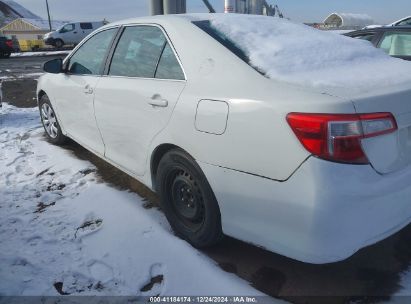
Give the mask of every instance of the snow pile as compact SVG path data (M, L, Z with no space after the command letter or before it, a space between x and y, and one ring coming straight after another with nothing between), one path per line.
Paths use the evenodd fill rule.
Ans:
M16 19L21 18L40 19L40 17L34 14L19 4L14 1L8 0L2 0L4 1L0 1L0 25L2 26L7 24L11 22Z
M259 295L260 293L235 276L224 272L210 260L185 242L174 236L161 212L153 209L147 211L143 207L143 200L135 194L114 189L99 181L93 165L86 161L79 160L66 150L49 144L45 141L37 109L20 109L4 104L0 120L0 295L117 295L136 296L167 295Z
M43 56L48 56L63 55L67 55L72 51L68 50L66 51L45 51L31 52L27 52L13 53L12 52L11 57L24 57Z
M389 57L381 50L375 48L367 41L336 35L282 19L269 17L231 14L227 15L216 14L211 17L211 25L229 38L249 56L251 65L263 72L270 78L295 84L316 87L331 87L368 89L385 86L411 83L411 62Z
M0 2L2 2L6 4L15 12L21 17L26 18L36 19L40 19L40 17L34 14L30 11L21 5L14 1L10 0L4 0Z

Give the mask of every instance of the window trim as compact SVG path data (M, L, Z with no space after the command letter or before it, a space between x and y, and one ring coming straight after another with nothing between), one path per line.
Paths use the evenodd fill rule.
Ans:
M118 37L121 27L122 26L116 25L118 26L114 26L98 30L94 34L83 40L80 44L76 46L73 50L63 61L63 69L65 74L71 76L81 76L98 77L102 77L104 74L105 69L113 44L116 40ZM112 30L113 29L117 29L117 32L115 32L109 46L108 50L105 55L103 59L103 63L102 67L99 72L99 74L75 74L71 73L68 71L68 67L70 63L71 58L75 55L80 48L92 38L100 33L108 30Z
M133 23L131 24L126 24L122 25L115 40L112 43L112 47L110 50L106 63L102 77L104 77L130 79L153 80L162 81L183 82L187 82L187 75L185 71L184 67L172 42L169 36L165 30L161 25L154 23ZM168 43L170 46L184 75L184 79L169 79L155 78L155 73L153 78L142 77L134 76L123 76L109 75L109 70L115 51L123 33L126 28L131 27L135 27L139 26L148 26L155 27L159 28L162 32L166 39L166 43L164 45L156 66L156 72L165 47Z

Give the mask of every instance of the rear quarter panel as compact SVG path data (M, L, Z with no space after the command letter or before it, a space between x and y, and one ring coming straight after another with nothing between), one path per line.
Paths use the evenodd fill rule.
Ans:
M163 25L171 39L184 67L187 77L187 84L178 102L169 125L152 142L151 151L163 143L172 143L186 150L198 161L282 181L286 180L309 156L308 152L303 148L286 121L287 114L291 112L354 113L353 103L329 95L303 89L299 87L270 80L261 75L234 55L223 46L195 27L177 23L173 25ZM203 99L226 101L229 106L229 114L225 133L218 135L198 131L195 127L195 118L198 102ZM189 40L191 47L186 47Z

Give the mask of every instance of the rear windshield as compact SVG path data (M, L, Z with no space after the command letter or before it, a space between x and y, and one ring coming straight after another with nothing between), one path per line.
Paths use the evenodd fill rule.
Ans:
M201 21L193 21L193 24L197 26L228 49L234 54L246 63L250 65L250 60L246 53L241 49L232 41L222 33L217 30L213 28L209 20L205 20Z

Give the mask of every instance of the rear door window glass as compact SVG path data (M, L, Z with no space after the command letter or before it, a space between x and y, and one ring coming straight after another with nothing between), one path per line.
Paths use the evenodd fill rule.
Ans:
M185 79L184 74L180 65L169 43L167 43L164 49L159 62L156 73L155 77L161 79L168 79L183 80Z
M109 75L116 76L149 78L154 78L157 66L164 48L167 41L161 29L155 26L135 26L131 27L126 27L119 41L113 56L109 71Z

